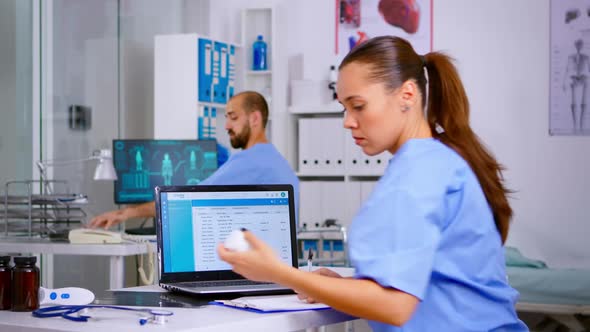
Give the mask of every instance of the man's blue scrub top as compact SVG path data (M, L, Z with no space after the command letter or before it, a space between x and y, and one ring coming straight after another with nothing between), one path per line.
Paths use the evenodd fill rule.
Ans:
M289 164L273 145L269 143L258 143L248 149L233 154L229 158L216 172L200 183L202 185L227 185L231 184L235 185L256 184L289 184L293 185L295 198L295 210L297 215L299 199L299 180L292 169Z
M518 319L514 307L518 294L507 282L504 257L500 234L496 228L492 212L476 177L467 163L455 152L436 139L410 139L397 152L390 162L384 174L354 219L349 232L349 246L351 262L356 269L356 278L371 279L383 286L397 289L410 294L421 300L410 320L401 328L376 322L368 322L375 331L528 331L527 326Z

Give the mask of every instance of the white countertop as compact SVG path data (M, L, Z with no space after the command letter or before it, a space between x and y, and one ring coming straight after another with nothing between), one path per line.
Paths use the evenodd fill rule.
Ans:
M144 331L148 330L167 331L208 331L213 332L238 331L242 332L253 331L294 331L352 320L355 318L331 309L316 311L308 311L262 314L213 305L194 308L166 308L174 313L165 325L147 324L141 327L138 314L112 310L97 312L99 318L95 318L88 322L75 322L56 317L50 318L33 318L30 312L20 312L0 311L0 331L38 332L71 331L103 332L108 331Z
M0 331L39 332L74 331L102 332L109 331L144 331L151 330L158 331L215 332L238 331L242 332L259 331L295 331L348 321L356 319L356 318L332 309L262 314L232 308L213 305L206 305L201 307L191 308L169 308L151 307L155 309L172 311L174 315L168 318L168 322L164 325L148 324L142 326L138 323L141 314L115 310L104 310L98 309L90 314L95 318L88 322L73 322L60 317L46 318L34 318L30 312L22 312L0 311ZM120 291L155 292L166 292L158 286L150 285L116 290ZM331 268L344 276L351 275L353 270L349 268Z
M54 242L47 239L31 238L12 238L0 237L0 253L34 253L53 254L74 255L127 256L147 253L146 245L142 243L129 242L125 242L117 244L72 244L68 242Z

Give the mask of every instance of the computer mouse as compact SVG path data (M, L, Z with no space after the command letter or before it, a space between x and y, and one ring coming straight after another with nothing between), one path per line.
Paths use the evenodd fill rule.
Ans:
M224 246L229 250L240 252L246 251L250 249L250 245L248 243L245 239L244 234L242 230L235 230L224 240Z

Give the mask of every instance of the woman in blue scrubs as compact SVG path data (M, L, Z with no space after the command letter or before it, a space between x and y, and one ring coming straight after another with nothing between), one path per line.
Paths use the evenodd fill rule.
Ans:
M465 91L454 65L446 55L434 51L420 57L408 42L401 38L386 36L372 39L352 50L340 65L337 86L338 99L345 109L344 127L349 129L356 143L369 155L376 155L386 150L394 154L384 174L354 219L349 231L349 254L355 270L355 278L345 278L325 269L312 273L297 270L280 262L272 250L249 232L245 235L252 248L246 252L230 252L220 245L218 251L220 257L232 265L234 271L254 280L276 282L292 288L309 301L323 302L336 309L368 320L374 331L524 331L528 328L517 317L514 307L518 293L509 286L506 277L503 246L512 214L501 172L502 167L480 141L469 125L469 105Z

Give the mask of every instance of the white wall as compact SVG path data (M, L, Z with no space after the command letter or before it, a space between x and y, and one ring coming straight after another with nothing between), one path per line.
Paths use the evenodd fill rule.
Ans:
M590 267L590 252L586 234L590 234L590 195L587 190L590 186L590 137L552 137L548 136L549 46L549 0L494 1L438 0L434 2L434 49L446 51L455 58L469 97L472 109L472 126L496 156L508 168L504 174L509 187L517 191L511 201L515 214L508 243L521 249L526 255L544 260L552 267ZM327 79L329 66L336 60L333 54L334 22L334 1L301 0L297 1L275 0L280 18L279 25L288 50L284 62L298 54L304 54L303 77L309 79ZM218 28L211 20L211 34L222 32L230 35L216 37L230 39L232 31L222 27L226 22L220 19ZM233 6L251 5L243 1L232 1ZM223 17L233 17L230 12Z
M517 192L511 201L515 214L508 244L520 247L525 254L545 260L549 265L557 267L590 267L590 252L586 235L590 233L590 193L590 178L587 174L590 167L590 137L552 137L548 135L549 85L549 0L491 1L446 0L434 2L434 49L448 50L457 60L472 105L472 126L507 168L505 175L509 186Z

